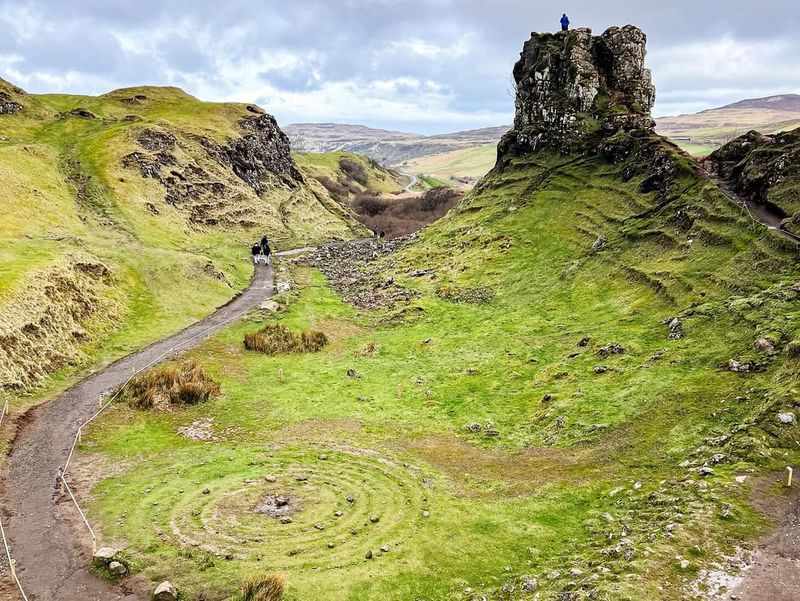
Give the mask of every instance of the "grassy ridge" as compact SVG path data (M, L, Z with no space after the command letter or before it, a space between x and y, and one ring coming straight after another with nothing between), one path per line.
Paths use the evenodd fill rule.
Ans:
M292 188L270 178L260 195L207 151L204 144L225 144L244 135L239 121L253 114L244 104L204 103L175 88L142 87L120 90L98 97L25 94L0 80L0 87L23 107L19 112L0 116L0 200L5 212L0 228L0 331L16 340L0 353L1 387L29 388L41 384L47 372L57 371L50 390L72 374L76 365L88 365L123 354L200 318L228 299L249 280L248 250L250 242L267 232L279 250L315 241L356 235L359 228L347 211L325 192L302 185ZM162 179L181 171L200 174L195 189L224 190L224 194L209 193L199 206L217 213L219 222L197 223L184 204L170 201L163 186L155 179L143 177L137 168L123 165L130 153L148 154L140 142L141 136L153 130L176 140L167 165L160 168ZM75 267L76 253L110 272L110 280L91 293L100 297L97 303L87 303L73 325L62 317L62 300L78 285L70 270ZM25 328L44 328L56 334L77 328L74 340L58 351L23 340ZM25 372L19 366L26 360L47 367L40 373ZM19 398L17 404L28 403L47 391L38 388L34 397ZM101 310L104 298L115 305L114 311ZM29 309L24 299L39 299ZM54 285L57 293L47 292Z
M361 314L342 303L317 271L293 268L300 292L280 299L290 309L270 319L299 332L310 328L325 332L332 343L321 353L270 357L243 351L243 335L260 328L263 315L221 333L191 355L222 382L223 397L180 413L155 415L120 408L99 422L84 439L84 456L129 466L95 487L92 518L102 524L105 539L124 544L144 574L155 580L171 573L189 597L225 598L251 570L280 571L289 576L287 599L409 599L532 598L522 587L534 578L545 599L570 591L603 599L691 599L688 585L701 567L762 531L766 523L747 503L754 476L799 460L796 427L778 425L775 415L800 402L790 383L800 375L800 364L786 350L800 335L800 307L797 302L797 249L759 228L709 184L697 179L682 158L672 197L640 192L641 177L624 183L618 168L595 158L561 157L538 153L488 176L471 196L384 267L383 275L419 294L408 306ZM253 512L260 500L276 493L296 497L300 507L290 525ZM178 428L209 418L214 439L202 443L179 436ZM730 358L760 366L750 374L726 369ZM776 345L774 352L755 350L754 341L764 335ZM680 317L682 339L669 339L669 320ZM624 353L607 351L609 343L622 345ZM696 470L705 464L714 472L704 477Z

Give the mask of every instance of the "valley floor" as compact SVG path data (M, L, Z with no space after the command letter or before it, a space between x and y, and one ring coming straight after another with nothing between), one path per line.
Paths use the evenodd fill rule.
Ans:
M295 285L276 298L280 311L254 310L245 321L217 333L187 355L219 380L223 395L206 403L166 412L139 410L119 402L84 434L75 483L104 544L121 547L136 579L174 581L186 599L227 599L251 573L285 573L288 600L525 599L688 599L721 597L704 571L724 556L734 556L771 526L750 500L754 491L784 505L788 489L774 483L758 489L761 477L800 460L796 425L780 419L797 405L797 359L791 350L800 333L800 298L795 246L753 225L711 183L691 181L673 205L641 191L641 181L622 181L609 165L596 159L537 155L493 175L446 217L398 252L362 263L344 249L278 263L278 279ZM294 332L322 331L330 342L322 352L269 356L244 349L243 338L268 324L282 324Z

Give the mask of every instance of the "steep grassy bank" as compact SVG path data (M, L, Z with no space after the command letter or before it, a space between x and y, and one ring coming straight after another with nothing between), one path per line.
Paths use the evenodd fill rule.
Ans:
M663 146L670 176L658 184L634 157L614 165L598 157L536 153L507 161L444 219L431 226L399 254L373 263L376 291L404 289L411 300L364 313L342 303L319 272L292 266L300 292L280 299L289 309L274 316L260 315L215 337L191 356L221 381L222 397L184 411L157 415L120 406L85 436L81 454L88 465L115 465L114 472L92 489L91 518L103 526L104 540L125 546L135 568L154 581L170 574L189 598L225 599L251 571L282 572L289 576L288 599L534 599L689 599L698 570L751 539L767 525L748 500L758 476L799 460L797 426L777 419L798 405L800 298L797 248L756 226L710 184L697 177L686 158ZM323 331L332 342L320 353L270 357L243 350L242 337L265 322ZM288 498L287 522L263 510L280 496Z
M362 230L348 210L319 187L310 187L289 156L288 142L270 117L253 105L203 103L177 89L144 87L120 90L96 98L58 95L34 96L0 80L0 180L0 201L5 212L0 227L0 388L15 394L43 393L39 387L49 375L56 374L56 386L76 368L119 355L178 328L210 312L246 285L251 269L248 263L249 244L267 232L278 249L319 241L360 236Z

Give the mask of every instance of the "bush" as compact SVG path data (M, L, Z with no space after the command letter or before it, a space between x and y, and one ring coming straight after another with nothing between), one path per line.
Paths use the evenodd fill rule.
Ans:
M173 405L194 405L206 401L210 398L219 394L221 390L219 383L205 373L201 366L193 362L189 362L176 366L171 366L154 369L136 377L122 390L120 398L128 402L130 406L139 409L167 409Z
M349 177L363 186L367 186L368 182L368 177L364 166L358 161L346 157L342 157L339 162L340 169Z
M281 324L273 324L266 326L257 332L245 334L244 345L246 349L270 355L285 354L294 354L306 352L319 352L329 341L324 333L316 331L308 331L297 335Z
M285 586L285 578L281 575L252 575L246 579L240 588L240 593L238 597L238 601L279 601L283 598L283 594Z
M357 196L353 203L353 208L361 222L370 229L376 231L384 231L389 238L393 238L413 233L444 216L458 201L461 197L461 193L455 190L446 188L440 188L428 191L422 195L412 198L398 199L382 197L373 192L362 193Z

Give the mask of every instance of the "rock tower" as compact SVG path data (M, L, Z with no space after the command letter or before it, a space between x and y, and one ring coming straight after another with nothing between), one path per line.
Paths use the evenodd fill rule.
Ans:
M498 149L498 158L524 155L544 147L563 153L591 151L606 139L620 132L651 136L655 125L650 113L655 99L650 70L645 68L646 36L638 27L629 25L622 27L612 27L599 36L594 36L589 28L555 33L534 33L524 46L513 73L516 90L514 127L503 138Z

